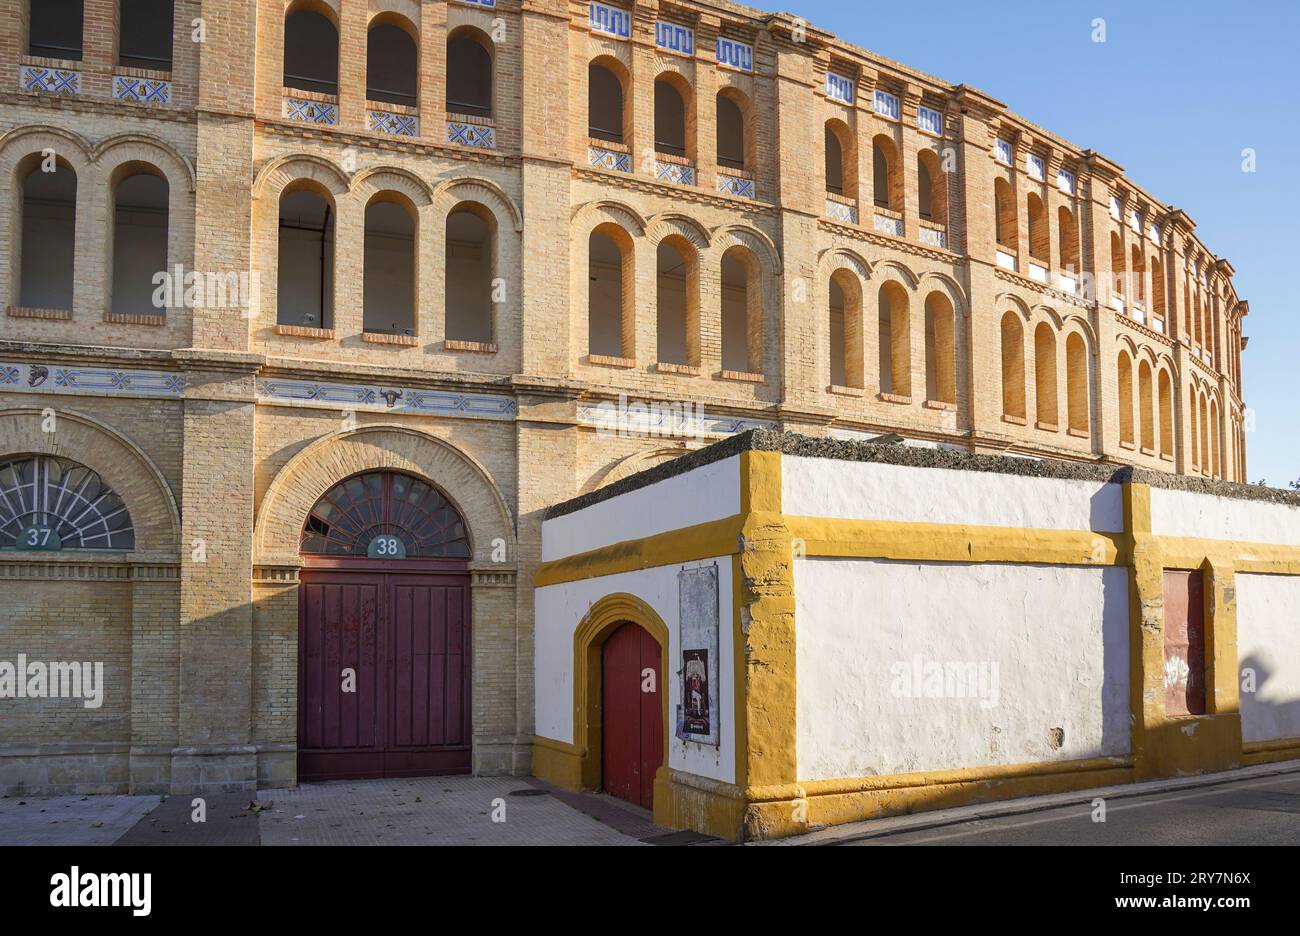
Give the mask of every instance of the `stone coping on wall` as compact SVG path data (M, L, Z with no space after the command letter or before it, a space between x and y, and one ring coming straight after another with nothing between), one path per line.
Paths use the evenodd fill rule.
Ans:
M824 458L922 468L975 471L1033 477L1112 483L1133 482L1159 488L1300 507L1300 493L1264 486L1178 475L1128 466L1090 464L1035 457L1013 457L979 454L874 441L843 440L768 429L752 429L624 478L602 488L556 504L545 510L544 519L554 519L747 451L773 451L792 456Z

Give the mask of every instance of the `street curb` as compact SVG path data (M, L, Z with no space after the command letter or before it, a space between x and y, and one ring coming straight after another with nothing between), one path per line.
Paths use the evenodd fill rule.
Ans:
M1291 760L1215 773L1134 783L989 803L983 803L932 812L863 821L821 828L805 834L782 839L745 843L760 846L817 846L842 844L955 825L978 820L1036 813L1071 805L1090 804L1095 799L1125 799L1172 791L1219 786L1245 780L1300 772L1300 760Z

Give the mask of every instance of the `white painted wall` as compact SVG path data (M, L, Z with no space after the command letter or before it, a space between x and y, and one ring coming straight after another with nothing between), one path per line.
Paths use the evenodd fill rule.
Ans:
M787 456L783 457L783 510L785 514L828 518L962 524L1117 532L1123 531L1121 486L1107 483L1015 476L988 472L920 468L822 458Z
M535 589L535 712L537 736L572 743L574 739L573 710L573 633L590 608L600 599L613 593L629 593L645 601L657 612L670 631L669 672L660 675L669 690L668 763L671 768L729 783L735 780L735 742L732 561L728 556L705 562L666 566ZM680 569L698 567L716 561L718 566L719 610L719 674L720 744L716 748L678 739L675 735L676 710L681 701L681 686L676 674L681 655L677 573Z
M1295 546L1300 546L1300 508L1270 503L1152 487L1151 492L1152 527L1155 534Z
M740 508L740 458L733 456L565 515L544 521L542 531L542 560L552 561L618 542L646 537L736 515Z
M988 564L911 563L874 560L801 559L795 563L799 780L816 780L1119 755L1129 752L1128 576L1127 569ZM997 663L997 694L956 699L900 696L896 663L910 675L917 654L922 662ZM1049 743L1053 728L1064 729L1064 743L1056 750ZM999 476L981 474L981 480L997 480Z
M1248 574L1236 574L1237 599L1238 652L1243 679L1247 669L1253 670L1256 692L1241 691L1240 701L1243 740L1264 741L1300 738L1300 577Z

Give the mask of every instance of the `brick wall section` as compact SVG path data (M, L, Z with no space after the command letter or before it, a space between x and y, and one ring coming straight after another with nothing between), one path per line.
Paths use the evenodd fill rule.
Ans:
M767 420L809 434L895 432L970 449L1132 464L1185 474L1205 469L1191 451L1193 379L1223 415L1219 439L1224 475L1244 478L1244 409L1234 347L1244 305L1188 215L1161 203L1103 156L1055 136L968 85L950 85L810 27L798 41L791 18L720 2L673 4L672 18L697 30L693 59L655 49L656 3L636 2L630 42L591 33L580 0L499 0L495 11L439 0L381 5L418 20L420 135L408 138L369 132L364 93L368 0L330 0L342 26L340 125L308 124L283 117L283 3L252 0L177 0L171 105L148 107L111 100L116 3L88 0L85 82L76 98L18 90L15 78L27 52L26 2L0 2L0 140L0 302L16 303L22 259L18 173L48 146L78 175L75 305L66 321L4 313L0 360L181 371L190 383L183 402L0 391L0 412L47 404L87 414L149 456L184 524L183 534L120 561L134 571L83 607L83 581L43 581L35 592L67 621L23 603L0 647L60 645L69 629L115 637L94 650L130 662L130 696L101 755L9 753L0 781L73 787L154 790L292 783L296 706L296 538L310 498L287 481L326 486L366 461L344 435L385 425L428 439L382 455L447 487L479 478L468 520L479 545L501 536L511 544L506 569L475 556L474 722L477 770L526 771L532 727L532 571L538 563L540 510L699 443L606 437L578 424L578 404L613 399L701 403L707 413ZM122 164L154 165L170 183L169 265L261 278L260 306L168 310L161 326L104 321L112 259L110 182ZM329 195L336 222L335 335L315 338L276 333L280 193L306 183ZM361 340L364 206L385 191L407 198L418 213L416 343L384 346ZM493 216L504 301L494 306L494 354L444 348L446 217L461 202L479 204ZM519 416L512 422L257 404L254 382L271 377L512 395ZM588 235L603 223L626 231L634 311L630 367L588 360ZM445 119L446 39L458 28L478 29L495 43L495 149L448 144ZM657 369L655 248L666 237L695 245L698 376ZM1174 451L1165 457L1120 445L1116 359L1122 349L1174 374ZM735 246L751 252L762 289L761 382L724 379L721 370L721 259ZM592 169L587 156L587 66L603 54L627 69L632 172ZM1076 212L1084 272L1097 280L1096 303L1028 279L1027 193L1044 196L1051 233L1049 280L1061 274L1056 209ZM695 187L657 182L653 161L654 78L667 69L688 82L688 144L699 178ZM1163 334L1111 309L1110 235L1147 257L1162 252L1167 304ZM830 391L829 278L838 271L860 284L864 387L849 395ZM717 193L715 98L724 87L746 98L755 200ZM887 280L908 295L912 397L879 397L878 295ZM924 307L934 290L954 302L956 408L927 407ZM832 116L849 127L858 224L827 218L822 133ZM923 148L948 162L946 250L920 243L916 159ZM1027 425L1003 421L1000 319L1013 310L1024 322ZM872 138L882 133L896 143L903 237L874 229ZM1056 332L1059 429L1036 428L1033 333L1044 321ZM1081 438L1065 431L1067 335L1085 336L1089 369L1089 431ZM1012 180L1019 224L1019 271L998 268L993 180ZM82 428L61 437L62 451L109 475L138 464ZM754 72L725 69L713 60L717 35L753 42ZM162 523L157 490L123 481L133 511ZM0 419L0 456L45 448ZM828 67L857 81L852 106L825 98ZM900 95L902 121L884 120L871 107L876 86ZM944 112L944 137L923 135L915 121L921 103ZM1132 206L1163 226L1159 246L1127 227ZM1199 333L1187 313L1197 292L1219 311ZM1032 150L1046 157L1047 184L1028 179L1024 155ZM1205 368L1198 361L1203 331L1217 331L1218 357ZM51 714L49 737L81 738L81 727ZM1003 167L992 155L999 136L1015 143L1015 166ZM274 546L254 541L254 523L274 514ZM1057 167L1076 174L1073 196L1055 189ZM192 539L206 540L207 563L190 559ZM1111 194L1123 200L1123 220L1110 217ZM39 740L21 732L0 742L32 744Z

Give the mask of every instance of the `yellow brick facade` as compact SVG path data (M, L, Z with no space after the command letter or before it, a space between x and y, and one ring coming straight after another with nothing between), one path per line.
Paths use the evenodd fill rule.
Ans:
M1245 304L1232 289L1232 266L1203 245L1188 215L1161 202L1107 158L1055 136L967 85L949 85L798 22L725 2L619 3L627 37L592 28L589 4L562 0L296 0L175 0L170 71L120 68L117 0L86 0L82 58L63 62L30 56L28 2L2 0L0 13L0 203L0 458L46 452L92 467L124 497L138 534L128 555L0 553L0 658L56 652L105 661L110 671L105 707L88 714L59 699L9 722L0 736L0 784L14 788L139 791L291 784L295 781L298 534L315 497L354 472L389 466L428 478L463 511L473 544L473 728L476 771L527 773L532 745L532 591L542 509L698 445L698 440L613 437L592 428L591 408L618 399L698 404L714 436L753 424L862 437L894 432L916 441L1245 480L1245 425L1239 352ZM208 309L179 302L145 316L111 310L114 184L143 165L168 182L167 266L256 282L252 305ZM23 176L48 154L76 174L74 285L70 309L26 308L21 301ZM333 319L326 328L295 328L279 322L278 220L282 195L306 189L327 199L334 223ZM374 198L400 200L415 216L415 313L411 334L378 336L363 330L365 210ZM447 215L468 202L491 221L493 273L502 293L491 309L490 343L447 342ZM288 118L283 74L286 14L318 10L339 32L338 89L333 124ZM372 131L365 91L367 30L374 20L405 23L418 45L418 135ZM448 142L447 39L469 29L492 53L492 147ZM624 248L623 355L590 354L587 249L595 230L618 233ZM656 248L676 243L690 264L685 366L657 360ZM624 169L598 166L603 143L588 136L588 67L602 62L625 83ZM723 368L722 256L744 256L751 272L748 369ZM661 180L654 130L657 77L684 91L688 186ZM741 102L746 124L744 170L718 163L718 95ZM121 100L114 76L168 82L166 103ZM828 126L844 150L843 194L828 192L824 166ZM657 47L659 20L693 29L692 55ZM846 296L842 347L831 346L830 282ZM881 290L905 303L881 355ZM874 142L893 156L888 198L875 192ZM76 74L75 93L31 83L40 69ZM919 208L921 164L940 168L927 219ZM750 49L749 69L718 62L719 38ZM828 95L827 73L848 79L852 104ZM144 374L179 378L178 389L141 389ZM876 113L876 90L895 96L898 119ZM941 135L918 126L922 107L942 114ZM857 363L843 383L832 380L835 357ZM1077 248L1060 237L1065 208L1077 229ZM728 180L753 181L752 197L721 190ZM999 239L998 192L1013 195ZM1031 195L1046 214L1031 229ZM1011 144L1011 165L1000 162L998 140ZM1130 272L1162 270L1139 284Z

